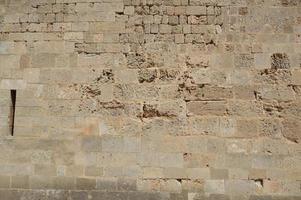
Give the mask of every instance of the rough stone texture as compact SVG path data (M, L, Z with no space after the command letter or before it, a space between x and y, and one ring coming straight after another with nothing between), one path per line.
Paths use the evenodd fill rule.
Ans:
M301 0L0 0L0 199L32 200L39 199L94 200L98 199L127 200L301 200L301 6ZM17 92L13 137L11 136L12 118L11 89Z

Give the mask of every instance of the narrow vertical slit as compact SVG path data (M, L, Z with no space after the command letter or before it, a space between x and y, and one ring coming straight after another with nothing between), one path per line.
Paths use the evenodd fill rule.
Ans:
M14 134L14 129L15 113L16 97L16 90L11 90L11 110L10 119L11 135L12 137Z

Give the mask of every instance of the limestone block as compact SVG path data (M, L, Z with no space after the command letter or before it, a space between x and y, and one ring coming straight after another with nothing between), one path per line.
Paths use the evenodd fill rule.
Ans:
M224 180L206 180L204 185L204 189L205 193L214 194L224 194L225 192L225 184Z
M1 59L0 66L1 70L5 69L8 68L6 69L20 68L20 56L16 55L0 55L0 61Z
M188 168L187 170L187 174L189 179L209 179L210 175L210 171L209 168Z
M136 191L137 189L137 181L135 179L123 178L119 178L117 181L117 189L120 191Z
M153 179L155 180L139 180L137 183L138 192L139 191L156 192L160 191L160 180Z
M287 87L280 86L276 87L270 87L266 86L266 87L259 88L258 92L258 96L263 99L266 100L272 100L285 101L294 100L295 98L295 96L293 91L291 88Z
M123 137L117 137L119 136L115 137L107 136L103 138L102 139L102 151L105 152L122 152L124 149L124 142Z
M81 150L89 152L96 152L101 151L102 148L101 143L102 145L101 140L102 139L96 136L87 136L83 138L82 137L81 146Z
M241 54L237 56L234 59L234 61L235 67L240 68L249 68L253 66L254 64L254 59L253 55L245 54Z
M49 199L94 200L98 199L139 200L144 199L167 200L253 200L300 199L300 141L301 97L300 66L301 62L300 27L300 4L298 0L274 0L270 1L240 0L90 0L39 0L27 2L0 0L0 188L0 199ZM17 89L17 95L14 126L14 136L10 136L9 120L12 89Z
M160 183L160 191L164 191L168 192L179 193L182 191L181 183L179 181L175 180L161 180Z
M43 83L64 83L69 80L70 82L72 78L72 74L70 69L41 69L40 72L40 82Z
M53 179L51 177L45 176L30 176L30 188L33 189L52 189L54 188Z
M225 115L227 112L227 106L226 102L222 101L193 101L187 103L188 114L191 115L191 114L196 115L206 115L221 116Z
M96 188L96 179L80 178L76 178L76 188L80 190L92 190Z
M75 179L72 177L54 177L53 183L53 187L56 189L61 189L70 190L75 189Z
M178 153L161 153L163 154L159 154L160 166L163 167L182 167L183 165L183 158L182 154Z
M117 188L117 178L99 178L98 180L97 178L96 188L101 190L110 191L115 191Z
M261 54L255 54L254 57L254 67L255 67L259 69L269 69L270 67L270 59L268 55L267 54L263 54L259 53Z
M171 33L172 30L170 25L162 24L160 25L159 26L159 32L163 34L166 34Z
M246 169L251 168L252 164L252 158L249 156L242 154L230 154L226 156L226 164L227 168L239 168Z
M75 41L79 41L83 40L84 36L83 37L83 33L79 32L68 32L64 34L64 40Z
M292 71L292 83L295 85L301 85L301 71Z
M0 178L0 188L9 188L10 186L10 177L9 176L5 176L1 175Z
M249 179L257 180L256 179L258 180L259 179L266 179L267 175L266 171L268 170L258 169L251 169L249 173L249 177L248 175Z
M22 90L26 89L27 85L27 82L23 80L19 80L7 79L2 79L1 82L0 89L5 89L9 90L13 89L18 90Z
M235 195L244 194L251 194L255 192L257 186L254 181L244 180L227 180L225 183L225 189L227 194L237 194Z
M287 118L283 123L283 136L289 140L294 141L299 141L301 139L300 130L300 120L291 118Z
M85 176L93 176L98 177L103 175L103 169L99 167L98 167L88 166L90 167L86 167L85 170Z
M49 42L41 41L37 41L39 42L35 42L34 45L35 51L38 53L57 53L61 52L61 53L68 50L67 47L67 43L60 41L53 41Z
M141 143L139 139L140 138L132 137L126 137L122 138L124 139L124 151L127 152L140 152L140 147Z
M227 148L227 152L230 153L241 153L248 154L250 152L252 144L250 140L246 139L239 139L235 140L231 140L226 142Z
M134 6L125 6L124 9L124 14L129 15L133 15L134 13Z
M31 60L32 65L30 65L34 68L53 68L55 63L55 59L56 55L54 54L42 53L44 54L37 54L33 56L32 57L32 62Z
M150 167L144 167L143 170L143 178L147 179L162 178L164 177L164 173L162 168Z
M236 116L253 117L259 116L263 116L264 113L262 109L263 107L261 103L254 101L230 101L229 104L229 111L230 115Z
M89 24L89 30L94 33L108 32L109 33L124 33L125 31L125 24L121 22L113 22L115 23L109 22L94 22Z
M164 177L167 178L180 179L184 179L188 177L187 174L186 170L182 168L164 168L163 171Z
M34 167L34 171L35 175L40 175L44 176L51 175L55 175L56 173L56 167L52 165L35 165Z
M204 6L187 6L186 9L186 14L191 15L206 15L206 7Z
M210 171L210 178L214 180L224 179L228 179L229 177L229 173L227 169L219 169L211 168Z
M239 137L247 138L251 137L255 137L259 135L259 121L257 120L245 120L241 119L243 120L237 120L237 129L236 136Z
M29 176L12 176L11 179L11 187L13 188L28 189L29 187Z
M244 169L237 168L231 169L233 168L229 169L229 179L247 179L248 177L248 170Z
M116 82L121 84L134 83L138 83L138 78L137 80L138 75L137 70L127 69L123 70L119 70L115 72L116 80Z

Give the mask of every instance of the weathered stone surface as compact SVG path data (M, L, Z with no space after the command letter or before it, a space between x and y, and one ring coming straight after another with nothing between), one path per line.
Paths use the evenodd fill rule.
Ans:
M26 0L18 1L0 0L0 199L91 200L101 199L150 200L261 200L300 199L301 105L301 39L300 0L294 0L134 0Z

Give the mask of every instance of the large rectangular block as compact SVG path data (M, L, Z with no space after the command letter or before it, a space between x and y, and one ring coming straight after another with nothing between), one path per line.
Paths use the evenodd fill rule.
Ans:
M94 23L90 23L89 28L90 31L94 33L124 33L125 31L125 24L121 22L92 22Z
M8 176L0 175L0 188L9 188L10 186L10 176Z
M192 101L187 103L187 108L189 116L190 115L207 115L222 116L227 114L227 103L223 101Z
M80 178L76 178L76 188L82 190L92 190L96 188L96 179Z
M186 9L186 14L189 15L206 15L206 7L204 6L187 6Z
M1 59L0 66L1 70L6 69L20 68L20 56L18 55L2 55L4 54L0 55L0 61ZM1 45L0 48L1 50Z
M15 90L22 90L26 88L27 86L27 82L23 80L19 80L7 79L3 79L1 80L0 89L5 89L10 90L14 89Z

